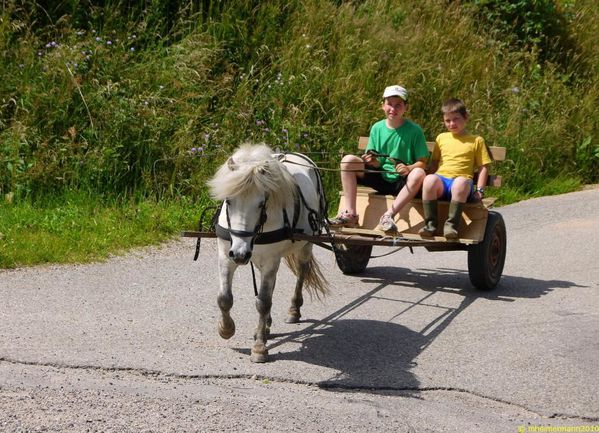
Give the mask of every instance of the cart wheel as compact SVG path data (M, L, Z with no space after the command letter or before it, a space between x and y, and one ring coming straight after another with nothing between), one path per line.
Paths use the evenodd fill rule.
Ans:
M478 290L492 290L498 283L501 277L504 265L506 254L506 230L504 221L501 215L495 211L490 211L486 225L484 239L478 244L471 246L468 251L468 265L470 281Z
M340 270L345 274L361 274L366 268L370 258L372 250L372 245L359 245L337 244L333 246L337 264Z

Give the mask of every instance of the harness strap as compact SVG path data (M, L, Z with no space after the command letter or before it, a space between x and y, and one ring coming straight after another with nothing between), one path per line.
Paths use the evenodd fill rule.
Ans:
M293 233L303 233L303 229L287 227L283 227L273 231L259 233L256 237L254 243L260 245L274 243L286 240L293 239ZM236 236L243 237L248 237L253 236L253 233L240 231L231 230L221 226L218 223L215 227L215 232L218 238L225 240L231 241L231 233Z
M253 262L250 261L250 263L252 274L253 284L255 297L258 297L258 290L257 286L256 279L255 271Z

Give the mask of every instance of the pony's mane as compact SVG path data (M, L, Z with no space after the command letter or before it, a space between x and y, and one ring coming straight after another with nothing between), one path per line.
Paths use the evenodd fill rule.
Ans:
M258 144L244 143L235 152L217 171L214 176L208 183L212 197L220 201L238 196L262 193L267 193L269 197L269 203L281 207L286 206L294 197L296 193L295 182L291 175L277 159L273 158L271 148L264 144Z

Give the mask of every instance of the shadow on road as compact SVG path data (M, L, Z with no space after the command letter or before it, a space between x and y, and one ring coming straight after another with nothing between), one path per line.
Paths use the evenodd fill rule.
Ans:
M555 289L580 287L573 282L504 276L496 289L489 292L478 291L471 286L466 271L451 269L410 269L394 267L372 267L360 276L366 287L373 288L322 320L303 322L312 324L300 331L273 335L268 347L273 348L289 342L302 343L298 351L271 353L272 361L294 360L338 370L338 375L317 384L324 388L357 388L377 392L383 390L418 390L419 380L410 372L415 365L415 360L451 323L459 314L480 298L502 302L513 302L520 298L540 298ZM423 306L435 306L437 313L430 315L427 324L418 332L391 321L361 320L346 318L347 314L372 299L382 300L381 291L393 285L412 286L420 290L420 299L400 299L402 306L391 320L401 319L401 315L412 313L411 309ZM440 292L452 293L454 304L448 306L436 305L437 300L428 299Z
M425 344L426 337L403 326L393 323L370 320L341 319L315 323L315 329L309 337L304 339L300 351L280 353L273 355L273 361L290 360L306 362L340 371L333 377L317 384L324 388L353 388L382 390L387 389L417 389L419 383L411 371L414 358L419 354L421 345ZM305 337L305 331L301 331L297 337Z
M543 296L556 289L579 287L585 287L569 281L555 280L543 280L531 278L503 275L497 287L491 291L479 291L471 285L467 271L459 269L442 268L428 269L411 269L396 267L372 267L360 276L365 283L380 283L412 285L426 291L445 291L453 293L461 293L466 297L474 296L476 298L495 300L513 301L517 298L537 298Z

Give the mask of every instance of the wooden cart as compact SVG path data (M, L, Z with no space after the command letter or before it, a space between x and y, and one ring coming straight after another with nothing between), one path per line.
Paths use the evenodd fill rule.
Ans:
M450 241L441 236L430 238L421 237L418 232L424 225L424 217L421 199L414 199L399 212L395 219L399 231L392 237L376 229L381 216L392 204L394 197L382 195L369 188L359 187L357 195L357 211L359 215L360 229L341 228L338 233L364 242L357 243L346 240L335 248L336 262L344 274L355 274L363 272L369 263L373 245L416 246L423 246L429 251L447 251L464 250L468 252L468 267L470 280L475 287L481 290L490 290L496 286L502 274L506 253L506 229L502 216L498 212L490 210L495 200L487 197L481 202L465 204L459 231L459 239ZM488 147L494 161L505 160L506 152L504 147ZM443 222L447 216L449 202L439 201L439 221ZM497 187L501 185L501 176L489 175L487 185ZM358 149L365 149L368 137L360 137ZM338 211L342 210L343 196L342 192ZM434 146L434 142L428 142L429 150Z
M358 187L357 206L360 228L351 228L330 229L320 234L314 235L294 233L288 237L293 240L305 240L334 251L337 265L344 274L358 274L364 272L371 258L373 246L410 247L423 247L430 251L467 251L469 276L472 283L478 290L491 290L497 285L502 275L506 254L506 230L504 221L500 213L490 210L495 200L491 198L485 198L482 202L465 204L461 220L458 239L449 240L441 236L424 238L417 233L425 225L421 199L414 199L396 215L397 234L389 235L377 229L380 217L390 206L395 197L378 194L370 188ZM217 237L213 227L205 231L202 217L199 230L182 232L183 237L197 237L196 259L199 251L201 237ZM488 147L495 162L504 160L506 153L504 147ZM448 203L439 201L439 221L444 221L447 215ZM496 187L501 185L501 176L489 175L487 185ZM368 137L360 137L358 146L362 151L366 146ZM339 208L344 200L341 191ZM434 143L427 143L431 151ZM259 236L255 242L260 242Z

